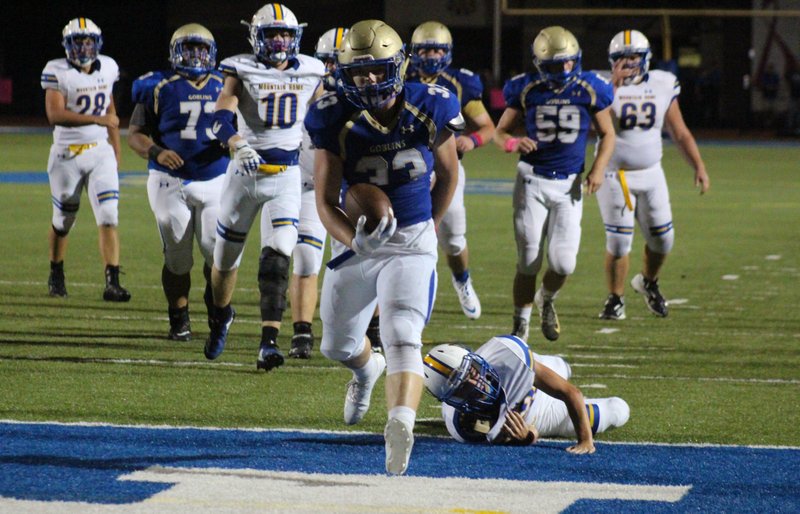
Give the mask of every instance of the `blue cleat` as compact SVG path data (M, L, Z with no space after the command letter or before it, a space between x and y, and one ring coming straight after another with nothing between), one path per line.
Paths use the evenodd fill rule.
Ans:
M229 307L225 310L229 313L227 317L209 318L209 325L211 330L204 347L204 354L208 360L213 360L219 357L223 352L229 330L235 318L236 312Z
M269 343L262 343L260 347L257 359L257 370L263 369L267 372L284 364L284 357L275 342L270 341Z

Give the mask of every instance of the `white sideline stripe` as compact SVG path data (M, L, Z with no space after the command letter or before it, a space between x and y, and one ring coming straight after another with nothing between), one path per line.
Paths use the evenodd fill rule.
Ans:
M77 363L85 363L139 365L156 365L180 367L196 366L201 367L225 367L248 368L253 366L249 363L216 362L200 361L171 361L148 359L113 359L91 358L55 357L25 356L24 360L59 361ZM604 375L581 374L575 377L579 379L596 378L606 379L684 381L713 382L748 384L765 384L800 385L800 379L769 379L710 377L682 377L635 375L624 375L620 374ZM306 370L343 371L347 369L340 366L288 366L282 368L282 372L302 371ZM627 365L595 364L569 364L574 367L622 367ZM0 356L0 362L21 360L17 358Z
M626 351L675 351L674 347L641 346L636 346L632 347L626 346L598 345L567 345L567 349L588 349L592 350L599 349L605 350Z
M363 435L376 434L376 432L359 431L329 430L299 428L226 427L182 425L120 424L104 422L73 422L51 421L31 421L0 418L0 424L31 425L51 425L73 427L100 427L142 429L163 429L186 430L219 431L235 430L240 431L261 433L278 432L290 432L311 434L354 435ZM645 441L597 441L603 445L620 445L645 446L711 448L742 448L800 450L800 446L770 445L746 445L703 443L672 443ZM449 439L449 436L437 436L421 435L417 437L436 439ZM417 421L437 421L442 418L422 418ZM562 439L544 438L540 440L553 441L565 441Z
M594 367L611 368L622 368L635 369L640 366L635 365L619 364L597 363L570 363L570 367L589 367L596 368Z
M38 286L47 287L47 281L22 281L0 280L0 285L21 286ZM89 288L99 288L104 286L102 282L85 283L68 281L67 283L68 287ZM124 284L129 290L154 289L162 290L162 285L137 285L131 286L128 284ZM259 292L257 288L236 287L236 291L249 292ZM191 288L195 291L204 291L204 286Z

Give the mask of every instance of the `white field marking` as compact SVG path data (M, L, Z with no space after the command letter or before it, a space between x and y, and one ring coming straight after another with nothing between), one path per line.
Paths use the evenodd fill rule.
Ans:
M722 280L730 281L734 281L739 279L739 275L733 274L727 274L725 275L721 276Z
M706 377L657 376L635 375L622 375L614 374L612 375L581 375L581 378L595 378L633 380L643 380L682 381L715 382L745 384L765 384L788 385L800 385L800 379L781 379L767 378L763 379L749 378Z
M771 254L765 256L765 260L772 261L776 261L781 259L783 257L779 254Z
M591 384L584 384L577 386L581 389L607 389L607 385L598 383L593 383Z
M570 363L570 367L590 367L594 368L598 367L607 368L620 368L635 369L639 367L635 365L617 364L601 363Z
M181 513L222 512L239 512L348 513L473 514L526 513L535 505L537 512L554 513L563 511L579 500L610 500L678 502L689 492L692 486L629 485L608 483L552 482L488 479L412 477L391 477L383 475L351 475L266 471L246 469L152 467L119 477L123 481L171 484L169 488L137 504L107 505L66 502L23 501L6 499L0 500L0 507L13 511L30 511L58 513L70 510L86 513L103 513L124 514L138 512Z
M667 302L670 306L677 305L681 305L685 304L689 302L689 300L684 298L674 298L676 299L671 299Z
M572 359L590 359L588 360L601 359L618 360L627 359L650 359L653 357L644 355L632 356L610 355L584 354L571 354L568 356Z
M749 265L747 266L742 266L742 269L748 271L756 271L760 270L760 267L758 266Z
M0 285L21 286L47 286L47 281L22 281L0 280ZM102 283L98 282L89 283L75 282L68 281L68 287L87 288L97 288L102 287ZM138 285L130 286L126 284L126 288L135 290L148 289L154 289L161 290L163 286L157 285ZM237 286L235 291L248 292L259 292L259 288L251 288L243 287L241 288ZM204 292L204 286L199 286L197 287L193 287L192 290L200 292Z
M243 427L221 427L184 425L176 426L172 425L130 424L120 424L101 422L73 422L51 421L34 421L7 419L0 418L0 424L31 425L48 425L82 427L103 427L141 429L199 430L212 432L233 430L257 433L284 432L291 432L307 434L360 435L376 434L374 432L334 430L284 428ZM646 441L647 442L602 441L603 445L657 446L664 447L686 447L709 448L713 447L726 448L742 448L795 450L800 451L800 446L766 445L746 445L703 443L670 443ZM430 436L426 435L421 437L436 439L449 439L449 436ZM564 439L546 438L541 439L545 441L559 441Z
M602 328L594 332L596 333L601 334L612 334L620 331L620 329L616 328Z
M675 351L674 347L641 346L628 347L624 346L600 345L595 345L567 345L567 349L582 349L601 350L632 351L640 352L641 351L651 351L655 350L660 351Z

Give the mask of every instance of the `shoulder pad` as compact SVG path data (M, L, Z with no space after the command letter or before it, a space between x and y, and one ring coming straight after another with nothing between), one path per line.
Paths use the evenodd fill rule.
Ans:
M163 72L149 72L134 80L132 87L132 100L136 103L147 103L155 87L165 78Z

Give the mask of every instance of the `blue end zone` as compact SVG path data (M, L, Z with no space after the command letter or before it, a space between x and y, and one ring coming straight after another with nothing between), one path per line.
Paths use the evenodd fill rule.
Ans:
M138 428L15 423L0 423L0 496L22 500L71 501L105 504L134 504L172 487L168 484L117 480L121 476L156 465L168 467L243 469L341 474L345 462L348 474L382 474L384 465L384 441L380 435L312 432ZM530 448L466 446L444 438L417 437L408 475L435 477L495 478L519 480L583 482L634 485L673 485L692 486L688 494L676 504L654 502L582 500L572 505L567 512L751 512L797 512L800 508L800 491L797 480L800 458L798 449L611 444L598 443L596 455L574 456L564 451L567 443L546 442Z

